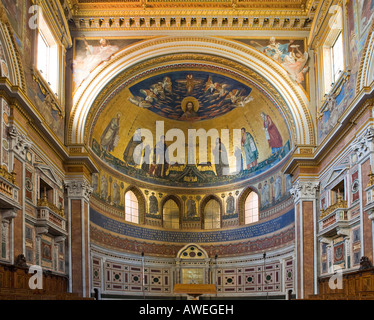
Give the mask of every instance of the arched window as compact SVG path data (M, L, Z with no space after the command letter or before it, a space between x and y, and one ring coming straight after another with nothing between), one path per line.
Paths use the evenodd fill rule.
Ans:
M125 196L125 220L134 223L139 223L139 205L138 200L136 196L132 191L128 191Z
M170 199L170 200L166 201L164 205L163 206L163 225L165 228L174 229L179 229L179 208L177 204L174 200Z
M259 202L257 193L253 192L250 192L245 202L245 224L248 224L253 223L258 221L259 217Z
M215 229L220 228L221 223L220 222L220 205L217 200L213 199L209 200L204 209L204 228L207 229Z

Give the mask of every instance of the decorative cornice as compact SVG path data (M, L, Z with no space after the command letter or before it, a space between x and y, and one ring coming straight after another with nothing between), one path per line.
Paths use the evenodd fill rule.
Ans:
M273 16L265 15L267 16L253 18L253 12L248 12L249 18L237 14L237 12L227 12L225 16L220 18L214 18L218 15L222 15L222 13L213 12L208 13L209 17L202 12L198 13L190 12L189 16L182 12L169 12L167 18L162 12L148 13L134 11L127 13L127 17L121 17L113 18L112 16L104 18L95 16L85 17L80 16L74 19L75 27L70 28L73 31L99 31L148 30L286 30L309 31L311 22L310 17L302 16L288 18L277 15L275 11Z

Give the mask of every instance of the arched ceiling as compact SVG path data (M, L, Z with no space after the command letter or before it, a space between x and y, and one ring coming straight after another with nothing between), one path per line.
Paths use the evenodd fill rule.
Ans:
M133 179L138 179L148 183L165 184L169 186L206 186L241 182L272 169L285 159L296 144L314 144L314 130L308 107L308 98L303 88L289 77L286 70L258 51L235 41L205 37L197 38L188 38L160 37L134 44L115 54L107 61L98 66L80 85L75 91L74 102L70 124L69 139L71 144L86 144L92 151L97 162ZM243 170L238 173L231 172L229 177L219 177L216 168L169 167L169 171L162 173L166 179L149 173L149 168L129 166L124 154L130 147L130 141L137 129L142 128L149 129L154 135L154 143L157 143L155 121L164 122L164 132L176 128L182 130L188 138L188 129L229 129L232 138L234 129L245 128L254 139L258 153L255 164L249 162L250 158L242 148ZM275 132L282 144L279 149L272 149L268 134L264 132L264 121L261 116L262 111L274 122ZM108 148L109 133L105 141L105 136L112 120L119 126L118 136L113 146ZM232 146L227 146L227 152L231 169L235 167L235 151ZM192 115L185 116L186 100L194 101L195 105Z

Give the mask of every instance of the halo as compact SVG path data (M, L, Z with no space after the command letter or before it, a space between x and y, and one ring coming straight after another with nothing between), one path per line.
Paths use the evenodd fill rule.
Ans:
M194 110L196 113L199 109L199 101L195 98L190 96L185 98L184 98L181 104L181 109L182 107L183 112L186 112L186 107L188 102L192 102L194 106Z

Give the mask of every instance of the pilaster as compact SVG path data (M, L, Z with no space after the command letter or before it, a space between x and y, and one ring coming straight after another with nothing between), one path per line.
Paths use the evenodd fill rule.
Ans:
M83 175L79 177L71 178L65 182L65 188L67 196L68 223L69 227L68 231L69 237L68 242L69 254L69 288L70 292L76 293L84 297L89 297L91 292L90 283L90 248L89 225L89 202L93 189L87 180Z
M318 289L317 280L317 258L317 244L316 240L318 193L319 195L319 182L313 178L308 179L303 177L295 182L292 189L290 191L295 203L295 230L296 252L296 297L301 299L308 298L309 295L316 294Z

